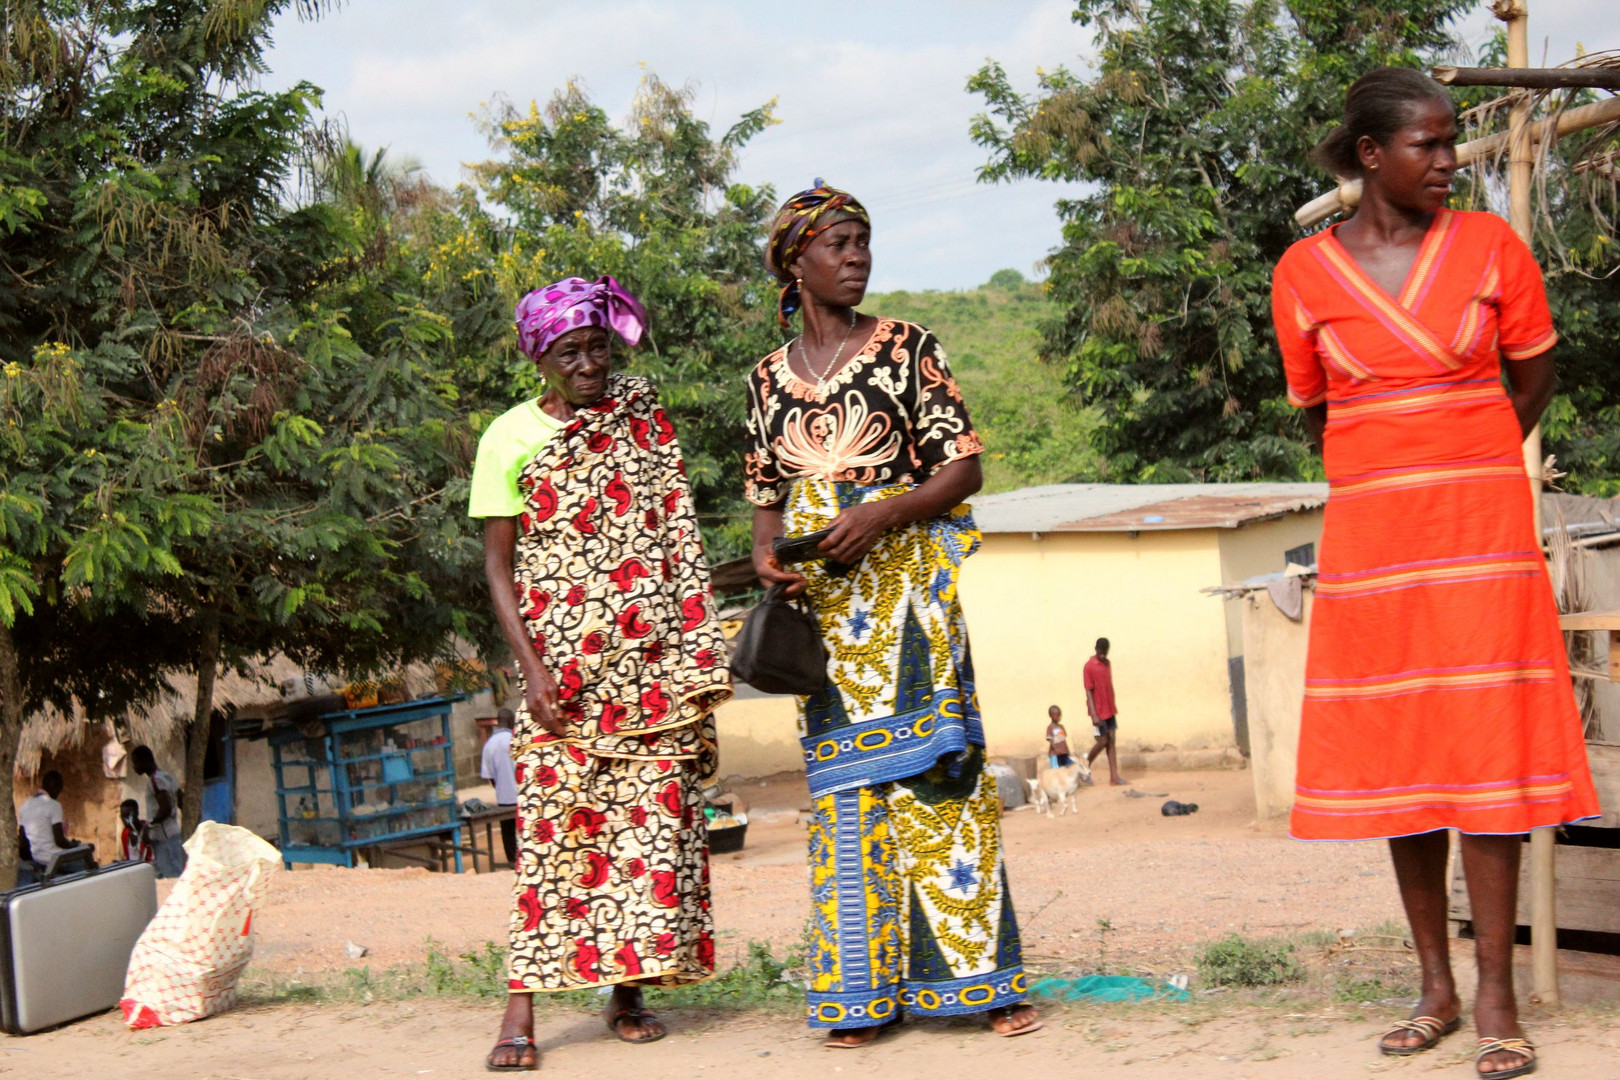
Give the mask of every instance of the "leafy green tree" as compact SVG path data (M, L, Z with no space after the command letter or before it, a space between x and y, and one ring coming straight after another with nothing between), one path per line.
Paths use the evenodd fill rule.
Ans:
M777 283L764 271L760 245L776 203L773 189L734 182L737 154L748 141L773 122L770 103L746 113L718 138L691 111L691 91L671 88L649 74L636 94L628 124L622 130L572 82L543 107L499 107L485 123L498 157L475 167L475 191L463 188L449 205L426 210L411 225L412 242L423 251L428 304L452 319L459 357L455 380L478 426L540 387L531 362L516 350L510 312L522 293L562 277L613 275L643 302L650 317L649 342L627 359L626 369L653 377L677 425L708 547L715 558L739 553L747 547L747 511L741 496L745 372L782 340L773 315Z
M378 159L355 162L345 149L316 156L315 198L290 202L295 166L309 158L314 90L304 84L274 95L249 89L271 21L291 0L144 0L85 5L12 1L0 39L0 75L9 103L0 115L0 363L0 699L0 877L15 864L10 769L24 716L44 703L98 717L151 701L179 671L194 674L198 693L186 760L186 821L198 821L204 744L217 671L277 650L318 669L359 671L437 654L468 621L434 585L464 567L474 550L452 505L464 487L472 440L456 409L449 322L398 286L405 261L385 259L389 206L366 201L372 192L403 190Z
M1055 317L1056 308L1039 285L1024 282L1016 270L1002 270L979 289L947 292L898 292L871 295L863 307L881 315L906 319L930 327L942 341L974 422L987 447L983 460L986 494L1028 486L1086 480L1097 474L1098 460L1089 443L1095 420L1092 411L1075 405L1056 368L1040 361L1041 323Z
M1294 479L1320 476L1300 420L1284 401L1284 382L1270 324L1269 285L1272 265L1298 236L1292 210L1320 193L1326 179L1307 164L1307 152L1338 119L1344 89L1365 70L1380 64L1425 65L1457 49L1449 27L1475 0L1077 0L1073 20L1096 35L1096 73L1086 76L1061 68L1040 74L1038 94L1020 95L998 63L987 64L967 85L989 108L972 123L971 136L990 153L980 178L995 182L1031 178L1089 181L1087 193L1059 203L1063 241L1050 257L1049 289L1061 312L1043 328L1042 354L1100 419L1092 434L1102 478L1119 481Z

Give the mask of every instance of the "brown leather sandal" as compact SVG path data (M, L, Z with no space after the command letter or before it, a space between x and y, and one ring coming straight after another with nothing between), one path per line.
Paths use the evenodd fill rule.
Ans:
M1537 1070L1536 1048L1525 1038L1498 1038L1480 1037L1475 1054L1476 1074L1484 1080L1504 1080L1529 1075ZM1525 1060L1521 1065L1505 1070L1487 1072L1479 1069L1479 1065L1483 1058L1491 1053L1509 1053L1521 1056Z
M1005 1038L1026 1035L1042 1029L1043 1025L1038 1016L1034 1022L1026 1026L1002 1030L996 1027L996 1020L1011 1020L1020 1009L1028 1009L1035 1013L1035 1007L1026 1002L1019 1002L1014 1004L987 1010L985 1014L994 1033Z
M1447 1022L1431 1016L1417 1016L1397 1022L1379 1038L1379 1048L1382 1054L1393 1056L1410 1056L1432 1049L1446 1036L1455 1032L1461 1024L1461 1016ZM1423 1040L1412 1045L1391 1045L1387 1042L1392 1036L1403 1035L1409 1033L1418 1034Z

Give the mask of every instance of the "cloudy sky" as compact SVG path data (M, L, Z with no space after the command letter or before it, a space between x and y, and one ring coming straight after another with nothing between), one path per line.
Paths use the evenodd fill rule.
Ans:
M451 185L462 178L462 164L490 156L472 115L499 94L519 103L545 99L575 76L610 115L622 120L645 68L673 85L689 84L696 90L695 112L720 133L743 112L776 98L779 123L749 144L737 178L751 184L772 183L783 197L820 177L858 194L875 218L874 290L976 286L1004 266L1030 273L1059 238L1053 203L1063 189L1051 183L978 184L973 177L985 154L968 139L968 122L982 104L964 91L965 80L990 57L1000 61L1019 88L1033 90L1036 66L1082 66L1091 49L1088 34L1071 23L1069 0L930 0L926 3L828 0L806 7L765 0L609 0L573 5L524 0L352 0L314 24L287 18L277 28L268 87L308 80L324 89L327 113L344 118L355 141L418 160L435 180ZM1532 0L1532 62L1562 62L1577 48L1620 47L1614 0ZM1469 43L1485 41L1494 26L1481 0L1481 13L1463 27Z

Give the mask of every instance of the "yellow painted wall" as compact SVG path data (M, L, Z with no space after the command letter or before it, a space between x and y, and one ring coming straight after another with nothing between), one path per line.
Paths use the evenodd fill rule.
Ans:
M803 760L797 728L797 712L795 699L789 696L764 695L738 683L738 695L718 709L715 716L719 742L719 772L721 776L761 777L781 772L803 770Z
M1238 528L1219 531L1221 574L1219 584L1236 584L1253 577L1284 570L1284 552L1307 543L1320 544L1324 510L1318 509L1290 514L1275 520L1251 523ZM1242 605L1235 600L1213 601L1224 605L1230 656L1243 655Z
M1104 533L988 534L980 551L965 562L961 582L990 754L999 755L1043 754L1047 705L1061 705L1074 747L1090 745L1082 669L1098 636L1110 638L1122 747L1222 747L1234 745L1227 666L1227 627L1222 602L1198 591L1222 580L1218 530L1178 530L1161 532Z
M1263 590L1228 603L1242 614L1247 708L1250 736L1252 773L1258 817L1264 818L1285 814L1293 803L1310 615L1314 601L1314 588L1304 590L1302 619L1295 623L1280 612Z

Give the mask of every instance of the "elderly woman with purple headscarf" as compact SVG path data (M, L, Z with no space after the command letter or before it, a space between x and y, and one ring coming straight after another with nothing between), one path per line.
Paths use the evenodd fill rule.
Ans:
M712 710L732 693L698 528L674 430L648 380L612 374L612 334L635 346L647 327L644 308L610 276L592 283L572 277L526 295L515 310L520 348L536 362L545 391L493 420L480 439L468 514L485 521L485 568L495 613L519 667L522 694L512 745L518 793L519 849L511 924L508 1009L487 1067L499 1071L536 1068L532 993L612 986L606 1019L611 1032L628 1042L662 1039L666 1029L642 1004L641 986L680 986L712 975L714 948L701 787L717 766Z

